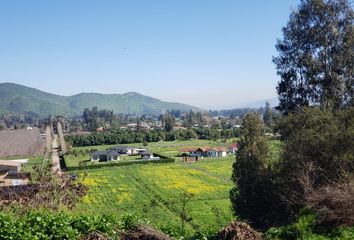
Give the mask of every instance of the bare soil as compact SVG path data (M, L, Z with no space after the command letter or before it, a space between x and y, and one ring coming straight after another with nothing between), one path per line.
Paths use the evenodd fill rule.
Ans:
M0 131L0 158L8 157L13 156L30 156L43 155L45 150L45 146L46 142L45 137L40 136L40 131L36 129L33 130L22 129L18 130L6 130Z

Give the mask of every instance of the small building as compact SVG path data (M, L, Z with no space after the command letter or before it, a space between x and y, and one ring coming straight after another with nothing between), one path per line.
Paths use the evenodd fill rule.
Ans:
M160 160L160 157L155 157L151 154L152 155L145 155L140 159L142 160L146 160L144 161L149 160Z
M136 123L129 123L128 125L127 123L127 128L132 130L136 130L138 126L138 124Z
M22 165L23 165L28 162L28 159L19 159L15 160L0 160L0 172L17 173L19 173L21 170Z
M182 149L182 152L188 152L190 157L223 157L227 156L227 153L225 148L221 147L198 147L200 148Z
M120 154L117 152L113 150L108 150L104 151L96 151L91 154L91 161L100 161L98 162L107 161L113 161L120 160Z
M153 155L154 154L146 150L145 151L141 151L139 154L141 155L141 160L160 160L160 157L156 157Z
M112 147L111 150L113 150L119 153L119 154L134 155L138 155L140 152L145 151L147 150L143 148L139 148L128 146L115 146L117 147Z
M143 157L147 158L146 157L150 158L154 156L153 155L151 152L147 151L142 151L138 153L141 155L141 158L145 158Z
M141 122L140 121L139 128L144 129L150 129L150 125L146 122Z
M227 155L226 149L221 147L214 147L216 148L211 148L206 151L206 156L209 157L226 157Z
M0 186L13 186L24 185L28 183L29 175L28 173L21 173L21 169L22 165L28 162L28 159L19 159L17 160L0 160Z

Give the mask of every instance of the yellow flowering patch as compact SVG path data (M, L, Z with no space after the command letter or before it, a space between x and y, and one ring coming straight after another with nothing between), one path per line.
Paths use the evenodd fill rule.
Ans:
M219 184L217 178L212 176L208 176L204 173L196 169L188 168L183 168L183 166L172 165L168 167L152 166L146 166L141 173L145 178L153 180L155 184L165 189L174 189L181 190L186 192L195 194L208 193L215 192L229 186L224 186ZM207 181L202 181L201 179L205 180Z
M130 193L126 192L122 192L116 195L117 197L118 204L119 203L130 201L132 200L132 195Z
M82 182L83 184L88 186L91 187L95 187L99 185L99 184L103 184L108 183L108 180L104 177L99 177L101 178L96 177L94 178L90 177L86 177Z
M88 186L91 187L97 186L97 181L96 183L95 179L91 178L86 178L83 180L83 184Z
M85 195L82 200L82 202L86 204L90 204L91 202L90 196L89 195Z

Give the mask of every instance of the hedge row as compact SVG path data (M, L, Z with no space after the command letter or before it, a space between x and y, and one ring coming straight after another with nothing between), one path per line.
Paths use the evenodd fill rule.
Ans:
M167 158L167 157L156 154L153 155L160 157L160 160L141 160L125 162L112 162L105 164L98 164L82 166L71 166L66 168L66 171L78 171L88 169L97 169L111 167L116 167L133 165L140 164L160 163L171 163L175 162L175 160L171 158Z

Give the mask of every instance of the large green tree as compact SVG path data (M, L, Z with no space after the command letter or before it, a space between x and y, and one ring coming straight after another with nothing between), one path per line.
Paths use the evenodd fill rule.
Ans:
M277 182L281 185L278 189L281 189L280 194L291 218L291 214L297 214L302 207L309 207L315 209L320 221L333 225L347 225L354 222L354 216L349 214L353 214L354 211L341 211L347 206L342 203L353 202L354 184L354 108L345 108L334 111L330 111L324 109L318 108L302 108L295 113L291 113L283 117L279 122L277 127L283 139L283 146L280 161L278 165L279 175ZM331 192L336 190L337 196L333 197L325 192L332 188ZM344 197L345 193L351 192L351 200ZM341 191L343 183L349 191Z
M348 0L302 0L297 9L291 13L289 22L283 29L283 39L279 40L276 45L278 56L273 58L278 74L281 78L277 88L280 102L278 108L281 112L286 113L293 111L302 106L311 106L315 105L336 108L345 105L349 105L354 106L354 30L353 25L354 15L353 10Z
M267 164L269 153L269 148L264 136L263 127L264 129L263 123L259 115L255 113L250 113L243 119L241 131L241 135L235 163L233 165L232 179L235 185L235 186L230 192L230 197L233 209L236 215L249 222L256 228L263 228L271 226L275 209L273 205L274 201L274 196L271 190L271 178L269 175L269 170Z

